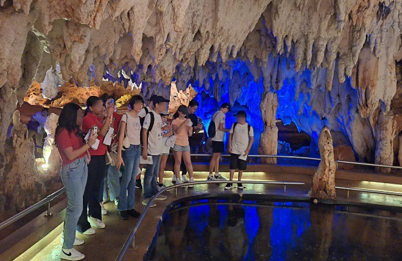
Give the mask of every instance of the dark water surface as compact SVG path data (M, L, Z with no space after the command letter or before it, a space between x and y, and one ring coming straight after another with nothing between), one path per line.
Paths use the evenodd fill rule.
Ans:
M402 260L402 213L385 210L379 210L356 207L317 205L304 202L264 202L263 204L251 201L238 203L222 200L198 200L180 203L167 212L162 222L158 233L148 253L144 259L156 261L213 260L231 261L244 260Z

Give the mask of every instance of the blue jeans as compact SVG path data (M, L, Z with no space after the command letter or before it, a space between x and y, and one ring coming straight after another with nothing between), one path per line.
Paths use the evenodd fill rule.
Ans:
M146 170L144 178L144 199L147 199L152 197L158 192L157 185L157 179L159 172L160 164L160 160L161 156L159 155L152 155L153 164L148 165L146 166Z
M79 218L83 210L83 197L88 176L88 171L86 158L85 157L76 160L68 165L62 167L61 175L61 179L63 183L66 190L68 201L64 224L64 238L63 249L69 249L73 248L73 244L75 240L76 228Z
M138 173L139 165L141 154L141 145L132 145L122 153L122 156L125 166L122 176L120 190L119 201L117 209L121 211L134 209L135 201L135 190L136 174Z
M120 171L116 166L108 165L107 176L104 181L103 184L103 188L101 200L103 197L103 201L109 199L112 201L115 199L119 197L120 191L120 178L122 175Z

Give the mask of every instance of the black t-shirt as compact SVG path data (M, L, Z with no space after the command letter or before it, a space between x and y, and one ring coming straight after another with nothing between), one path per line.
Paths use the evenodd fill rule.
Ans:
M197 126L198 124L198 117L194 114L188 114L187 117L189 119L192 121L193 127Z

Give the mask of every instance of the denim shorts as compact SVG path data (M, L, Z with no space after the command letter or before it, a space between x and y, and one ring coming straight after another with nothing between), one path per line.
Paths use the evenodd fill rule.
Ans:
M183 146L177 145L175 144L173 148L174 151L179 152L188 152L190 151L190 147L189 145L187 146Z

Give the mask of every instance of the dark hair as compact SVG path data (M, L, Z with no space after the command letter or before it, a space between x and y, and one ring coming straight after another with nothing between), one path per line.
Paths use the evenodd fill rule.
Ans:
M144 100L142 96L138 95L134 95L134 97L133 95L129 102L129 106L133 109L134 108L134 104L138 101L142 101L140 102L144 103Z
M188 107L184 105L180 105L177 111L180 112L185 115L188 115Z
M149 102L154 102L154 99L158 96L154 94L150 97Z
M189 106L190 107L192 107L199 106L199 105L198 101L197 101L193 99L193 100L190 101Z
M43 111L49 112L49 109L47 108L43 108L41 112L45 112Z
M104 106L106 104L107 100L111 99L115 100L114 96L113 95L109 95L107 96L104 98L103 99Z
M81 108L78 104L74 103L67 103L63 108L58 119L58 122L56 130L56 137L62 129L64 129L68 131L68 132L70 136L72 131L73 132L77 131L77 136L83 136L78 125L77 127L77 111L82 109ZM55 141L57 140L56 138Z
M87 99L86 104L87 107L85 113L86 116L89 111L90 113L90 109L89 107L93 106L99 99L100 101L100 98L96 96L91 96Z

